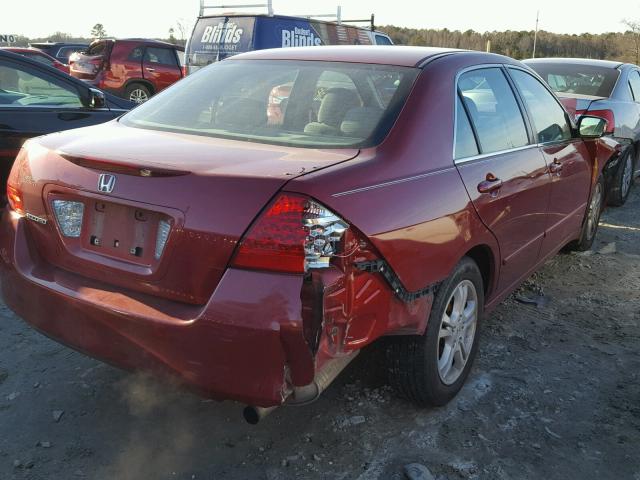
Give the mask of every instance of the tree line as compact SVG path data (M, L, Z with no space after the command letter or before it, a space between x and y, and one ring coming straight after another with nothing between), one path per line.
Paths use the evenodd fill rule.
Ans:
M406 28L389 25L378 28L388 34L396 44L405 45L427 46L489 51L509 56L518 59L531 58L533 54L534 31L497 31L481 33L473 30L461 31L453 31L446 29L420 29ZM599 34L560 34L544 31L538 31L536 46L536 57L572 57L617 60L640 64L640 22L624 22L628 29L626 32L614 32Z
M533 57L534 31L496 31L483 33L472 30L461 31L444 29L422 29L406 28L389 25L378 28L388 34L396 44L467 49L493 52L520 59ZM624 21L628 31L597 34L560 34L539 30L536 45L536 57L571 57L616 60L640 64L640 21ZM43 38L30 38L18 36L17 46L26 45L31 42L56 41L90 43L93 39L107 36L103 24L96 24L92 30L91 37L76 37L63 32L58 32ZM183 46L190 32L185 21L181 19L170 29L168 38L160 39Z

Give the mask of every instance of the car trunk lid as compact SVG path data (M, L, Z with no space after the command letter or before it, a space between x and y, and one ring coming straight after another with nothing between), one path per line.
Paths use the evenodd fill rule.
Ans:
M225 270L239 240L252 221L289 179L353 158L358 154L358 149L320 150L277 146L139 129L112 123L44 137L37 142L47 148L44 157L30 156L31 180L40 202L26 194L26 210L39 217L50 219L46 226L32 222L33 240L46 260L57 267L114 285L189 303L202 304L207 301ZM71 214L60 207L82 203L82 229L77 236L65 235L63 226Z
M108 41L104 41L90 46L88 50L84 52L75 52L69 58L69 71L71 75L77 78L87 80L91 80L95 79L99 72L108 68L108 60L112 47L112 42Z

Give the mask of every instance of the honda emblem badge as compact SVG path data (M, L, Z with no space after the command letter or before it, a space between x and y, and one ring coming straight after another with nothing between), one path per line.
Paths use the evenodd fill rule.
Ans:
M114 190L116 179L115 175L107 174L100 174L98 181L98 191L106 193L110 193Z

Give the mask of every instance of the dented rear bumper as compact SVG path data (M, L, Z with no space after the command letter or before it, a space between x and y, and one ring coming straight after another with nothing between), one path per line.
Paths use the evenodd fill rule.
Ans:
M28 323L50 337L84 353L125 369L140 369L173 376L203 394L215 398L237 400L248 404L266 407L283 404L295 388L312 383L317 371L331 359L348 355L384 334L418 332L424 330L431 302L430 295L406 303L396 297L380 274L351 269L345 273L333 267L309 276L227 269L206 306L194 306L114 287L52 266L42 259L29 241L29 220L4 211L0 229L0 277L5 303Z

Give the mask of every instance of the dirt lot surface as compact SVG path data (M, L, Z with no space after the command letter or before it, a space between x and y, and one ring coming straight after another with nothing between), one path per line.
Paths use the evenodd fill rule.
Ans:
M436 479L640 479L640 186L638 182L626 207L606 211L592 253L559 255L549 262L484 321L479 358L464 389L446 408L420 410L394 396L374 372L375 350L361 355L315 405L280 409L253 428L243 422L240 404L205 401L177 388L109 367L57 344L32 330L2 305L0 309L0 479L330 479L401 479L404 464L418 462L428 467ZM525 302L539 299L538 306Z

